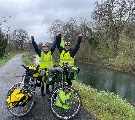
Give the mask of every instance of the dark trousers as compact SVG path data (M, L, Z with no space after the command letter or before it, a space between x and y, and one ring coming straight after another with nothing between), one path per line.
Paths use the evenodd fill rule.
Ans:
M50 85L46 84L46 92L49 92L49 86Z
M66 77L68 85L72 86L72 82L71 81L68 77L68 74Z
M68 85L72 86L72 84L71 80L69 80L67 81Z
M41 93L44 93L44 82L41 88Z
M46 92L50 92L49 89L49 84L46 84ZM52 85L52 91L54 89L54 85Z
M38 76L40 77L38 78L42 84L41 89L41 93L44 93L44 82L42 80L42 76Z
M49 89L49 85L47 83L46 85L46 93L50 93ZM41 93L44 93L44 82L43 85L41 88ZM53 84L52 86L52 90L54 88Z

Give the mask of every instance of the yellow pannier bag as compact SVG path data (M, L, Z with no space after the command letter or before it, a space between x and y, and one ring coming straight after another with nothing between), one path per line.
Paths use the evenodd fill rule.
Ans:
M34 66L27 66L29 69L36 70L36 67Z
M72 100L72 96L71 93L67 93L62 90L59 90L57 93L56 101L55 104L56 106L64 109L67 110L71 107Z
M33 73L33 77L38 77L40 72L40 69L38 69L38 72L34 74ZM31 70L36 70L36 67L34 66L26 66Z
M9 105L12 109L13 108L17 105L18 105L18 104L23 97L25 99L22 100L22 104L27 100L29 96L24 96L26 95L22 93L20 89L17 88L15 89L14 90L11 94L10 97L9 95L6 101Z
M38 71L37 73L33 74L33 77L38 77L39 75Z

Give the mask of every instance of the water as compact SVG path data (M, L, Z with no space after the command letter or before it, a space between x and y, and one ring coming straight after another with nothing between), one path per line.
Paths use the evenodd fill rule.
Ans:
M100 91L107 91L112 92L119 95L120 96L124 99L126 98L129 102L130 101L133 106L135 106L135 76L130 74L120 72L111 70L110 69L106 69L101 67L91 65L83 63L77 63L76 65L81 69L79 74L78 75L78 81L82 82L83 83L89 85L94 88Z

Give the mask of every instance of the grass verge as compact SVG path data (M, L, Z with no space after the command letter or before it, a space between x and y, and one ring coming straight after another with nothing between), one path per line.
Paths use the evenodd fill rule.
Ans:
M11 58L17 54L21 53L22 52L10 52L8 56L5 58L0 58L0 66L1 66L8 62Z
M33 65L33 62L32 53L27 52L23 54L22 58L23 62L27 65Z
M97 92L97 90L92 88L91 87L81 83L79 83L76 81L73 82L73 87L78 90L79 93L81 97L83 108L87 110L88 112L92 113L96 116L98 120L134 120L135 118L135 108L129 103L125 100L124 100L120 97L117 95L113 93L105 92Z

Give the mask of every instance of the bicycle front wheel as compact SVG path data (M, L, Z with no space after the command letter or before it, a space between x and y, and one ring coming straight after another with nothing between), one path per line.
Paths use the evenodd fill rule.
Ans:
M81 100L79 95L77 91L73 88L69 86L65 86L62 88L63 87L59 87L55 89L54 89L50 97L50 108L54 116L55 115L58 119L67 120L74 118L79 112L81 108ZM60 98L61 97L63 98Z
M30 112L34 105L34 94L32 91L31 94L32 95L31 99L28 101L27 102L25 105L17 105L16 107L12 107L7 103L6 103L8 111L13 115L19 117L21 117L25 115ZM24 83L20 82L12 86L9 90L7 94L7 97L5 98L8 98L16 88L20 89L20 90L25 87L27 86L24 86Z

